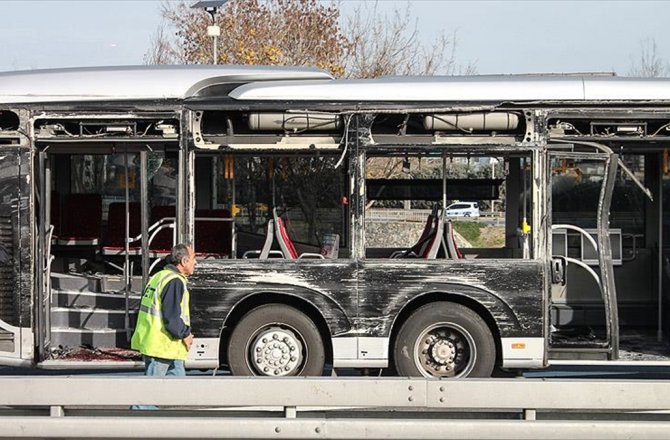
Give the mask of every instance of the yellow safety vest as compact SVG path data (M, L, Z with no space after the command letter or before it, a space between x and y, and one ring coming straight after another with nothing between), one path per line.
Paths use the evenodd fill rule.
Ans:
M184 293L180 304L181 310L181 317L185 324L190 326L190 313L189 308L190 296L184 276L169 269L165 269L153 275L146 287L141 300L135 331L132 337L131 344L132 349L140 351L144 355L166 359L186 360L188 353L187 349L182 340L174 338L165 328L162 316L162 302L161 298L163 290L169 281L179 277L184 284Z

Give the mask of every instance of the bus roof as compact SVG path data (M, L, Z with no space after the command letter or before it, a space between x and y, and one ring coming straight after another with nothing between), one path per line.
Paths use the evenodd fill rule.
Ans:
M401 77L387 77L365 80L336 80L324 82L306 81L291 81L279 83L250 83L240 86L228 95L237 100L343 101L372 102L433 102L440 101L463 102L584 101L629 101L670 100L670 79L654 78L628 78L586 75L557 75L489 75L467 76Z
M0 103L67 102L88 101L122 101L168 99L182 99L194 95L205 87L223 83L271 80L302 79L321 80L333 78L327 73L319 69L298 67L221 65L166 65L162 66L131 66L71 68L4 72L0 72Z

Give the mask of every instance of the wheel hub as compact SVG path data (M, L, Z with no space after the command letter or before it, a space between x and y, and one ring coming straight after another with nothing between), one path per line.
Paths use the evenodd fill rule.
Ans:
M467 375L472 368L476 357L476 349L471 337L464 329L452 323L435 324L424 330L418 339L415 348L415 361L422 375L429 377L450 377Z
M260 333L254 341L251 347L254 367L260 374L271 376L287 376L295 373L302 361L302 345L296 336L289 330L277 328L271 328Z
M431 355L434 361L439 364L442 365L453 363L456 355L456 348L452 342L447 340L438 340L433 346L431 351Z

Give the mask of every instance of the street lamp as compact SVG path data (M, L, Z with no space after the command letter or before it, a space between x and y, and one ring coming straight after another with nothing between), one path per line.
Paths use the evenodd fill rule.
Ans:
M213 25L207 27L207 35L213 38L213 64L217 64L218 54L218 38L221 32L219 27L216 23L215 15L218 9L224 5L229 0L203 0L197 2L190 7L193 8L202 9L206 12L209 13L212 19Z

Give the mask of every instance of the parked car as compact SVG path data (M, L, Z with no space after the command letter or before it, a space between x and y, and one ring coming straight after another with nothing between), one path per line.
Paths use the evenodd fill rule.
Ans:
M449 205L446 209L446 213L447 217L480 217L480 212L479 207L477 202L459 202Z

